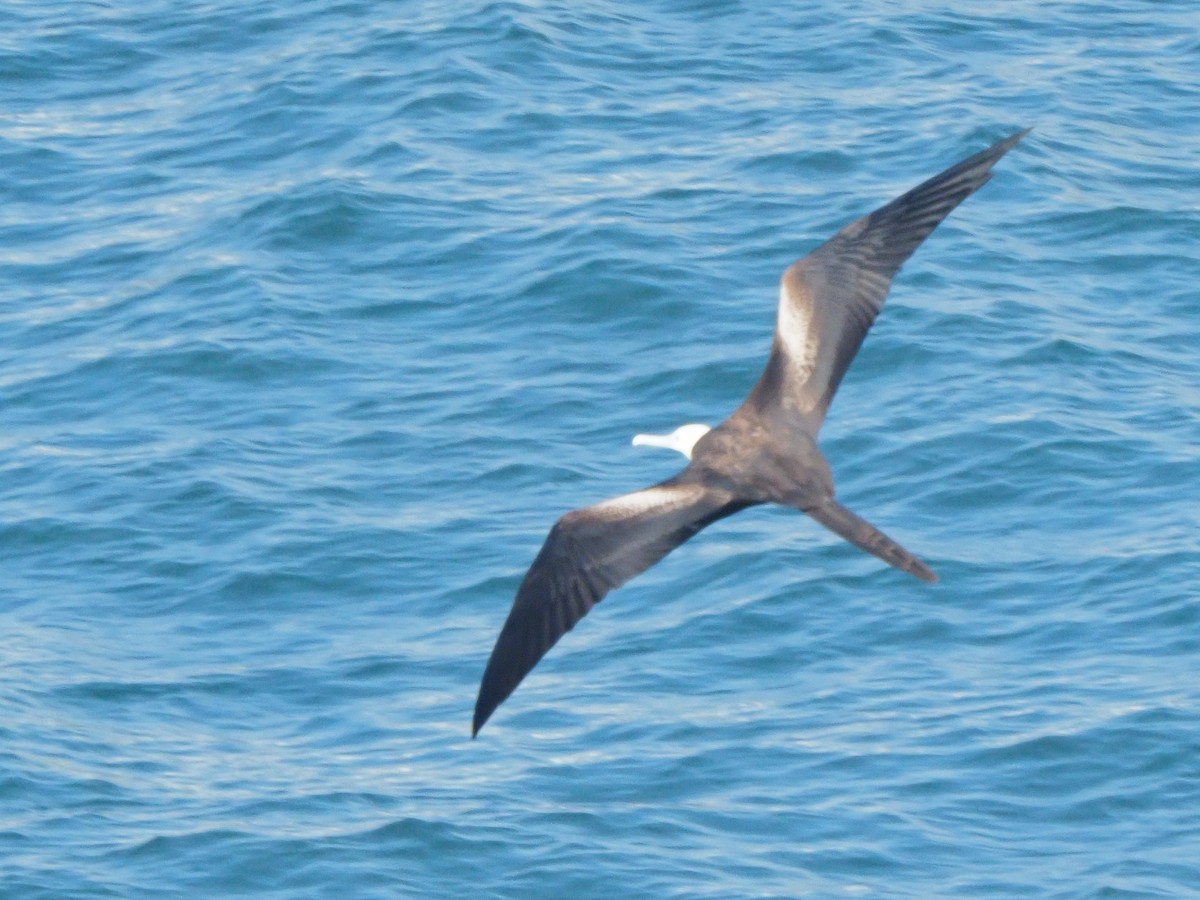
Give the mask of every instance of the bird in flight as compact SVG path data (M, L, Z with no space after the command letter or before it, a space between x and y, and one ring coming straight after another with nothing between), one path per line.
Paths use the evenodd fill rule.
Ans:
M956 164L866 216L851 222L813 252L791 264L782 274L775 335L764 372L742 405L717 427L689 423L666 435L636 435L632 443L678 450L690 461L677 475L659 484L566 513L555 523L520 586L483 674L473 717L472 737L554 644L612 590L648 569L711 523L754 505L773 503L799 509L851 543L925 582L936 582L936 575L923 561L835 500L831 470L815 441L834 394L880 309L897 270L946 216L990 178L993 165L1028 132L1027 128Z

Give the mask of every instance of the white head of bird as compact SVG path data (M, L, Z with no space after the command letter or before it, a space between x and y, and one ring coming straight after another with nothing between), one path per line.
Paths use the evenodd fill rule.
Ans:
M709 425L695 423L680 426L672 432L664 435L638 434L633 437L632 444L636 446L652 446L675 450L691 460L693 450L698 440L711 430Z

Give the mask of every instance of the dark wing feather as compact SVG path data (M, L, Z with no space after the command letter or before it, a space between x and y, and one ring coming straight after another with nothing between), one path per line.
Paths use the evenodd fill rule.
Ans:
M990 179L990 168L1027 133L1026 129L949 168L872 213L847 225L826 243L790 266L782 277L777 329L766 371L746 401L748 406L768 415L781 403L815 437L837 388L883 304L893 276L927 236L955 207Z
M709 524L746 506L727 494L694 482L684 483L674 480L568 513L557 521L519 588L512 608L498 638L481 681L473 722L473 736L543 656L571 628L610 591L644 571Z

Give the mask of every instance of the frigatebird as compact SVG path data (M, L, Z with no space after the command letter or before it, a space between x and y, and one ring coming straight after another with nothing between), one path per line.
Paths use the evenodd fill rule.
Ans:
M741 406L717 427L689 423L666 435L636 435L632 443L675 449L690 460L682 472L659 484L566 513L555 523L520 586L484 671L474 712L472 737L555 643L610 591L640 574L711 523L754 505L772 503L799 509L851 543L927 583L938 579L923 561L835 500L831 470L815 441L836 390L878 313L898 269L949 213L990 178L993 165L1028 132L1027 128L956 164L866 216L853 221L812 252L791 264L781 277L775 338L763 373Z

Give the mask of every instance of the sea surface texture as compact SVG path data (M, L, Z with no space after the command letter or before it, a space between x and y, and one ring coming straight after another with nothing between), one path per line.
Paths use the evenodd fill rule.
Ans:
M0 895L5 898L392 897L611 898L1167 898L1200 896L1200 7L1192 0L1089 2L566 2L115 2L0 5ZM481 672L521 578L559 514L670 477L682 457L630 444L632 434L724 418L758 378L771 342L779 273L837 229L960 159L1027 125L1035 128L908 262L838 395L821 438L844 502L929 562L942 580L930 587L859 551L796 511L757 507L719 523L607 599L558 644L473 741L469 724Z

